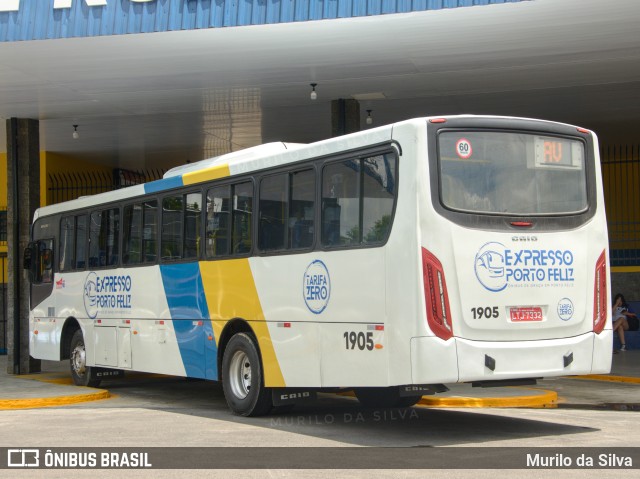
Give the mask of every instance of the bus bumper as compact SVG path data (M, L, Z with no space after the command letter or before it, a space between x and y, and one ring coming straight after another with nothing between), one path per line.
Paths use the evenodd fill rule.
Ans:
M477 341L455 338L446 342L434 337L412 338L411 346L412 380L414 384L446 383L573 375L579 375L609 372L611 367L612 330L604 330L599 336L592 332L570 338L530 341L511 341L497 342Z

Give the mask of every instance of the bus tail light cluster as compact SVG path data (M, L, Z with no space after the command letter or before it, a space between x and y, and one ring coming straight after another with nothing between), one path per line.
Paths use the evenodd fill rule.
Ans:
M597 334L601 333L605 325L606 321L608 308L607 297L607 287L606 264L606 260L605 251L603 251L596 264L594 287L594 301L593 324L593 331Z
M426 309L427 321L430 328L438 337L444 340L450 339L453 335L451 320L450 309L444 273L442 265L438 259L426 249L422 248L423 275Z

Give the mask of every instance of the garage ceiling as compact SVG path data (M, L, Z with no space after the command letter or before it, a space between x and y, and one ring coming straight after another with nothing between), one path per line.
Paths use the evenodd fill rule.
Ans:
M539 0L477 7L323 21L86 38L0 43L0 117L39 118L42 149L117 167L131 169L172 166L271 141L310 142L331 136L330 103L337 98L360 98L363 130L367 108L372 110L374 126L417 116L462 113L519 115L569 122L595 129L606 143L634 142L640 123L640 3L636 0ZM309 100L310 82L317 83L318 100ZM4 128L0 133L0 151L7 151ZM72 139L73 125L78 125L79 139Z

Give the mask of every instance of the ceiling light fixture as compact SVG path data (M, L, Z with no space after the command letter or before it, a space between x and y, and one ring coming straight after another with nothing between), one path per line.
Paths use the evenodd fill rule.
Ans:
M73 125L74 130L72 134L73 139L75 140L79 139L80 136L77 130L78 126L77 124L75 125Z
M373 119L371 115L372 110L368 109L367 111L366 109L367 115L366 121L365 121L367 125L371 125L373 123Z
M315 89L317 85L317 83L311 83L310 85L312 88L312 90L310 94L310 99L312 100L316 100L317 98L317 93Z

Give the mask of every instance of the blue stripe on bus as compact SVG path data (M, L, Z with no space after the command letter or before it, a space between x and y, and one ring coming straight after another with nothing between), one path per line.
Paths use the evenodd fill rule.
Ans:
M212 379L218 379L217 368L217 347L214 340L208 340L214 337L199 266L196 262L192 263L159 266L161 273L165 292L182 360L188 377Z
M183 186L182 176L177 176L163 179L144 184L145 192L147 194L153 193L170 189Z

